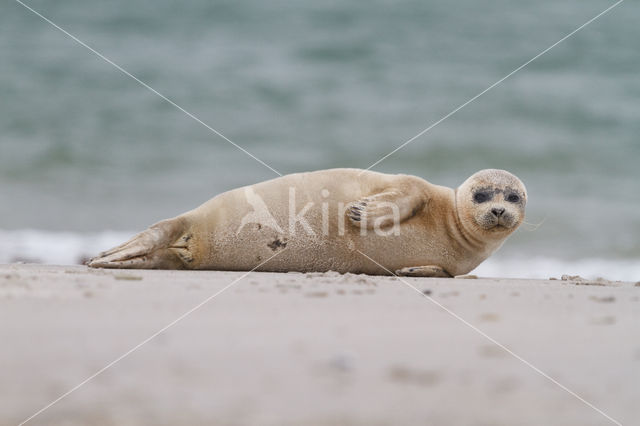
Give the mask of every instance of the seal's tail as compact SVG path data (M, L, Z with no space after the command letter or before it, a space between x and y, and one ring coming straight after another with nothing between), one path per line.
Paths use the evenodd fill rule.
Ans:
M184 269L192 260L188 247L189 236L186 232L186 219L179 217L158 222L121 245L102 253L88 261L87 266L95 268L153 269Z

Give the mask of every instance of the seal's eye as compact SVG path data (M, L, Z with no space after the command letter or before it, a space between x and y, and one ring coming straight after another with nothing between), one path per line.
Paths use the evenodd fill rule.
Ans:
M486 192L478 192L474 194L473 199L476 203L482 203L488 201L490 198L490 194Z
M517 194L513 193L509 195L508 195L506 199L507 201L512 203L516 203L520 201L520 197Z

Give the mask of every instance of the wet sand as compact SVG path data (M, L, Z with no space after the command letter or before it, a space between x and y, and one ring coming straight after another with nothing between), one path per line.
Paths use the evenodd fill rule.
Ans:
M79 266L0 265L0 425L16 425L200 304L197 309L28 422L34 425L173 425L178 424L245 425L601 425L616 424L477 332L482 331L623 425L640 424L640 285L568 278L560 280L470 279L404 279L451 312L447 311L396 278L332 273L319 274L214 272L90 270Z

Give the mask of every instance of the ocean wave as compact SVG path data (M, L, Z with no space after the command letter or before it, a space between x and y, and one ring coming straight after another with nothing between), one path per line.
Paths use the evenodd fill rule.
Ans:
M133 236L135 232L108 231L88 233L56 232L37 230L0 230L0 263L14 263L18 262L68 265L81 264L88 258L125 241ZM497 255L484 262L471 273L485 277L526 278L559 278L563 275L579 275L587 279L604 278L611 280L630 281L640 281L640 261L631 259L615 259L589 258L574 260L545 257L506 257Z

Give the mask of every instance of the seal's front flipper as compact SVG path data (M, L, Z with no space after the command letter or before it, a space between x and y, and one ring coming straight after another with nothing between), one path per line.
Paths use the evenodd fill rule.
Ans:
M347 215L351 223L358 227L371 229L384 227L400 223L413 216L424 207L426 201L426 197L420 193L405 192L400 190L390 190L365 197L350 204L347 209Z
M447 271L440 267L431 265L430 266L426 266L406 267L395 271L396 275L402 276L419 277L432 277L449 278L453 277Z
M89 261L87 266L95 268L157 269L184 269L193 259L188 249L188 242L191 236L186 233L186 221L183 217L161 221L148 229L138 234L124 244L102 253Z

